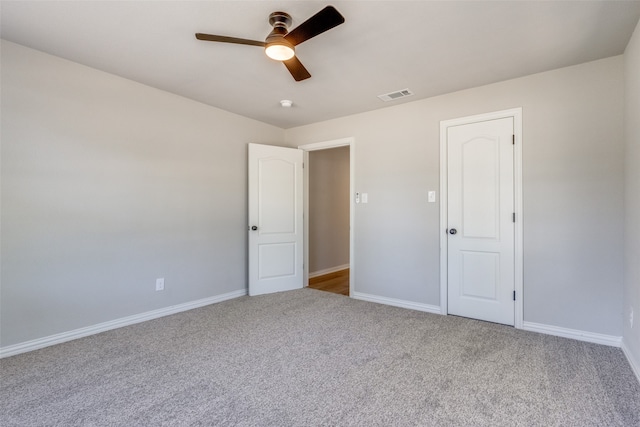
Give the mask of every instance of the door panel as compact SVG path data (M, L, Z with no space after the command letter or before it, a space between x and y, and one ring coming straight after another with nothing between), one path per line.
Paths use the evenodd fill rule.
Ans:
M249 295L255 295L303 288L303 199L302 170L303 154L301 150L257 144L249 144L249 162L248 166L249 196Z
M258 183L259 187L258 191L262 197L258 197L258 220L260 224L260 235L279 233L295 233L296 221L296 211L295 207L296 199L296 163L278 158L261 158L257 160L259 178Z
M461 179L462 223L461 231L465 238L497 238L499 229L499 208L497 204L499 200L499 141L493 139L475 138L463 143L461 148L462 164L462 175Z
M290 277L295 275L295 259L296 243L268 243L266 244L259 244L259 280L265 279Z
M486 252L466 251L462 251L462 257L461 272L462 282L460 288L462 292L460 296L471 298L481 298L487 300L496 300L496 284L499 279L499 267L500 254Z
M514 210L514 164L512 139L513 131L513 117L504 118L450 127L447 131L448 185L448 229L456 234L448 234L448 313L510 325L514 325L514 311L513 292L515 288L515 229L512 217Z

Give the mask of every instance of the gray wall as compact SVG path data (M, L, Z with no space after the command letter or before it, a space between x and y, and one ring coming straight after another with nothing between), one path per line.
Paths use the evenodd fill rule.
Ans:
M281 143L284 137L283 130L4 41L2 45L2 107L1 308L1 346L5 346L156 309L246 289L246 155L248 142ZM155 278L165 277L166 291L154 292Z
M626 113L625 128L626 135L625 166L626 177L625 182L625 256L624 329L624 344L635 363L638 375L640 376L640 22L625 52ZM633 329L629 320L632 309L634 314Z
M296 145L354 136L356 143L356 190L369 193L370 203L356 206L356 292L439 305L439 205L427 202L426 192L439 189L439 121L520 106L524 109L525 321L623 336L626 344L639 360L640 278L637 261L640 255L639 145L639 43L637 30L624 58L616 57L285 131L7 42L2 42L2 159L0 346L5 346L164 307L246 289L246 143L253 142ZM166 277L166 291L153 291L155 277ZM626 213L626 266L623 270L623 222ZM625 72L626 76L626 152L623 135ZM627 313L634 307L636 327L629 329ZM626 161L626 212L624 206L624 157Z
M623 140L624 60L619 56L584 64L418 101L371 112L287 130L286 137L290 144L304 144L347 137L355 137L355 190L369 193L370 203L357 205L355 216L355 292L439 306L439 204L427 202L427 191L439 189L439 121L448 119L523 106L524 282L524 321L618 336L622 335L624 144Z
M342 266L349 263L349 217L350 189L349 146L309 152L309 185L309 210L308 214L309 228L309 274L319 271Z

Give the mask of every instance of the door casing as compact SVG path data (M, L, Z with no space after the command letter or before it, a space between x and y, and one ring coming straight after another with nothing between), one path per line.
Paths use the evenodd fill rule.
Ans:
M448 303L447 299L448 289L448 238L446 233L447 229L448 207L448 165L447 132L448 127L509 117L513 117L515 138L514 157L514 198L516 219L515 226L515 251L514 282L516 294L514 326L518 329L523 329L523 303L524 299L523 284L523 221L522 184L522 107L465 117L441 121L440 126L440 234L440 299L441 313L445 316L448 312Z
M355 141L353 137L339 139L297 146L304 151L304 162L305 166L303 170L304 190L304 211L305 213L303 221L304 233L303 243L304 257L303 286L308 286L309 276L308 265L309 267L309 225L308 221L309 203L309 169L307 166L309 163L309 152L345 146L349 146L350 164L350 205L349 221L350 225L349 234L349 294L351 298L354 293L355 274L354 251L354 221L355 209L354 205L355 185Z

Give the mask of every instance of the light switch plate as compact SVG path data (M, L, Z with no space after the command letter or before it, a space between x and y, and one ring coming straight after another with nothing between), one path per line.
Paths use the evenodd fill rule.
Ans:
M429 191L428 194L428 202L432 203L436 202L436 192L434 191Z
M368 193L362 193L361 195L361 199L362 203L368 203Z

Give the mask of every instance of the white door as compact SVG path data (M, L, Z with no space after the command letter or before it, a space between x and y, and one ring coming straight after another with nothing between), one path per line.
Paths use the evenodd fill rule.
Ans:
M514 325L515 256L514 195L514 149L513 142L514 128L513 117L504 118L454 126L447 128L448 189L447 206L448 258L448 313L457 315L510 325Z
M303 288L303 154L302 150L249 143L248 183L249 229L249 295L255 295Z

